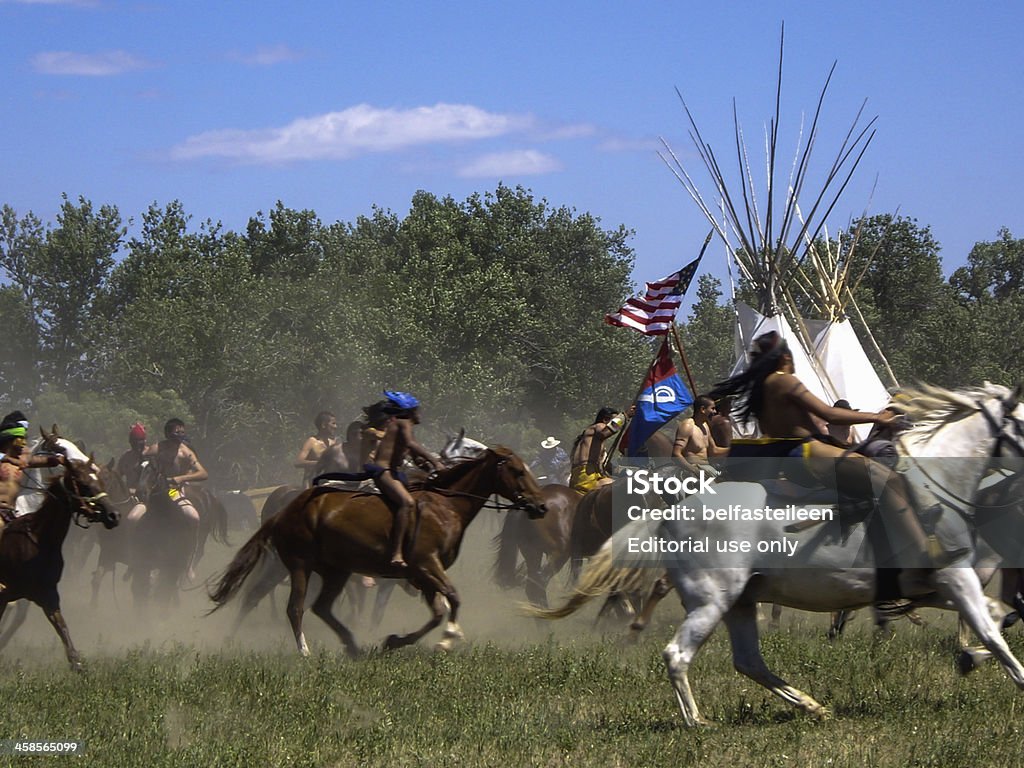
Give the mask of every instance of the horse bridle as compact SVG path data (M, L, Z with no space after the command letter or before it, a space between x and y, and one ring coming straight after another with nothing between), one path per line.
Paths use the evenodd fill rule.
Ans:
M1000 458L1003 446L1007 443L1020 457L1024 458L1024 426L1012 413L1020 405L1016 397L1001 400L1002 408L1002 419L1001 423L985 408L983 402L978 402L978 410L984 417L996 438L989 460ZM977 502L963 498L946 488L929 473L922 462L910 455L904 445L904 455L913 461L916 467L945 499L951 498L968 508L977 509ZM1000 505L985 505L996 508L1014 506L1020 504L1020 499ZM966 516L970 514L966 509L958 509L961 515ZM896 442L902 445L902 437L897 437ZM1009 434L1010 426L1015 434Z
M483 501L483 508L501 510L525 509L530 506L521 492L517 492L508 505L498 500L492 501L492 496L483 496L463 491L455 491L450 489L436 488L429 488L430 492L438 493L448 496L459 496ZM509 461L509 457L499 457L493 469L497 473ZM467 457L453 464L475 460Z
M73 518L75 525L81 528L88 528L92 523L97 522L102 518L104 511L98 502L108 497L107 491L102 491L93 495L84 495L81 491L81 485L72 467L70 473L66 470L62 483L70 498L77 503ZM80 522L82 517L87 518L85 523Z

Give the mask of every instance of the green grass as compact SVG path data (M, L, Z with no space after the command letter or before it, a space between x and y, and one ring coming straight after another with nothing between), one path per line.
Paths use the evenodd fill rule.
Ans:
M387 655L374 651L355 663L327 650L305 660L284 652L213 653L182 646L163 651L135 650L121 656L93 659L85 676L72 675L57 662L30 667L16 662L0 666L4 737L79 739L88 742L88 752L75 765L360 766L630 766L743 765L786 766L1019 766L1022 750L1021 695L995 665L960 680L953 669L951 636L937 628L913 629L904 625L894 639L877 643L861 630L832 647L816 632L797 626L765 638L766 657L775 669L831 706L833 718L821 723L800 714L732 671L725 636L716 635L694 665L692 679L700 705L717 727L700 730L684 729L658 655L668 628L658 627L636 646L627 646L610 637L534 643L515 649L471 644L448 656L417 648ZM1013 643L1017 654L1024 653L1020 632ZM49 759L10 758L25 765Z
M355 662L344 657L335 638L309 613L306 624L314 656L302 660L292 650L279 595L278 614L257 610L235 642L225 640L234 609L201 619L206 603L199 591L187 594L175 615L138 620L127 610L127 588L116 582L117 604L107 588L99 609L88 609L88 578L69 578L64 590L69 626L88 663L84 676L68 672L55 636L37 609L0 658L0 738L79 739L89 745L83 757L0 757L19 767L65 760L77 766L492 766L729 766L939 766L943 768L1022 765L1024 696L994 663L963 679L955 673L954 617L928 611L923 629L901 621L892 639L876 640L862 614L838 644L824 640L827 617L786 611L780 631L766 632L762 644L770 667L832 709L832 718L822 722L807 717L733 671L724 628L714 635L691 668L691 682L703 714L717 723L712 729L685 729L659 655L682 615L675 600L667 600L639 644L627 644L619 627L600 635L593 627L594 610L543 627L514 614L519 594L497 592L484 576L490 557L479 541L453 574L464 593L463 626L470 641L448 655L434 653L428 644L386 655L372 650ZM412 629L427 618L423 606L400 594L378 632L357 625L359 639L366 644L400 628ZM1007 636L1018 658L1024 656L1024 632L1015 627ZM227 559L225 550L207 568Z

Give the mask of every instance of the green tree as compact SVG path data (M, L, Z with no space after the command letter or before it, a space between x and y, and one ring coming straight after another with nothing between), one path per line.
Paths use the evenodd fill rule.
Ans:
M722 296L721 281L708 273L698 277L696 297L687 321L681 328L681 335L697 391L694 395L706 393L713 385L727 377L735 363L735 314L731 308L720 303Z

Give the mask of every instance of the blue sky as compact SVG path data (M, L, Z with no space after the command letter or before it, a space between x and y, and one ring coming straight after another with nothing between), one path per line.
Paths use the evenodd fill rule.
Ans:
M504 184L523 185L550 203L596 214L608 229L623 224L636 230L637 282L662 276L693 257L709 227L656 152L663 136L710 197L713 190L692 147L675 88L681 90L703 133L738 180L732 153L732 106L734 98L755 164L762 162L764 126L772 114L780 26L787 25L780 156L787 165L794 155L802 116L809 118L832 61L837 63L814 156L818 169L829 164L864 98L868 117L878 116L877 135L830 221L833 229L862 212L900 212L932 227L948 271L964 262L974 242L994 239L1001 225L1024 237L1020 185L1024 172L1020 149L1023 4L924 2L805 3L533 2L476 3L212 2L141 0L0 0L1 56L5 110L0 125L0 202L52 222L63 193L117 206L126 218L178 198L197 221L210 218L241 230L249 217L282 201L287 207L314 209L325 222L350 221L377 205L403 215L417 189L460 199ZM721 247L711 248L707 270L725 276Z

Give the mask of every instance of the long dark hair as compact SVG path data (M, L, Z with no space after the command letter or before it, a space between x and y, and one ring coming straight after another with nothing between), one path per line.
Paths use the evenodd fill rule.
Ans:
M783 356L791 354L788 344L778 332L773 330L759 336L753 342L748 365L742 372L719 383L710 391L709 396L716 400L728 396L736 397L739 402L738 418L745 423L752 417L760 416L763 405L763 385L767 377L779 369Z

